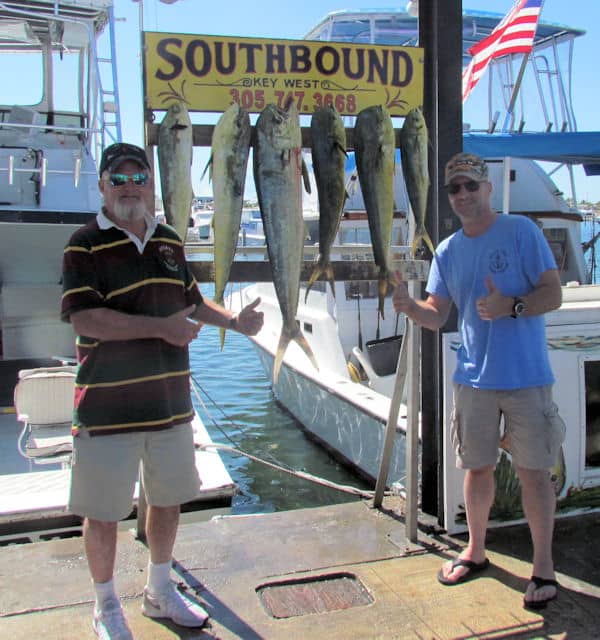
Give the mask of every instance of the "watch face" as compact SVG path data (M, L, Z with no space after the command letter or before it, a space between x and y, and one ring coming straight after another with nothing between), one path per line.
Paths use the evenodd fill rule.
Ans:
M512 311L511 315L515 318L519 316L523 313L525 309L525 305L523 301L519 299L516 299L513 305Z
M523 314L525 310L525 303L519 298L515 296L512 308L511 317L516 318Z

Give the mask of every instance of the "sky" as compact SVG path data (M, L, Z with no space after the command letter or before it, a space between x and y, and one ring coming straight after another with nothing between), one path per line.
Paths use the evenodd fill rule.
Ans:
M366 0L304 0L300 3L277 0L224 0L213 2L198 0L179 0L172 4L166 4L157 0L144 0L142 4L130 0L115 0L115 15L117 19L116 38L123 139L138 144L143 144L142 97L139 42L140 4L143 9L143 26L145 30L178 33L300 39L329 12L342 9L406 8L406 1ZM600 3L596 0L545 0L541 20L586 30L586 35L576 40L574 52L573 97L578 131L599 130L598 106L600 95L600 85L596 68L600 59ZM577 199L600 202L600 176L586 177L579 166L575 170ZM194 191L198 195L209 195L212 191L207 177L200 179L208 156L208 149L195 149L193 176ZM463 0L463 9L482 10L506 14L512 6L514 0ZM554 179L561 190L569 192L566 172L555 174ZM473 101L470 109L476 109L476 97L478 86L468 102ZM202 114L196 114L193 122L215 122L210 120L202 120ZM464 113L466 121L469 103Z

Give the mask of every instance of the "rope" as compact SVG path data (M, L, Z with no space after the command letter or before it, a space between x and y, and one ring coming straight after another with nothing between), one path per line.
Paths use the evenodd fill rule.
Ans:
M348 485L343 485L302 471L298 471L284 465L278 461L274 462L269 462L233 446L217 443L210 443L208 444L195 444L196 449L203 451L216 450L220 450L239 455L244 456L253 461L264 465L272 469L345 493L357 496L366 499L373 499L375 492L371 490L364 490ZM212 417L209 412L196 387L196 384L228 420L233 426L235 423L227 417L225 413L206 392L192 375L192 382L191 387L196 397L204 410L211 419L213 423L226 438L235 446L235 443L220 427ZM386 491L383 495L392 495L392 492Z
M237 454L242 455L254 461L265 465L271 468L315 483L324 486L364 498L373 498L375 492L370 490L364 490L348 485L342 485L308 473L287 468L268 462L253 455L225 444L213 443L207 444L195 444L196 448L205 451L212 449L218 449ZM391 491L386 493L391 496Z

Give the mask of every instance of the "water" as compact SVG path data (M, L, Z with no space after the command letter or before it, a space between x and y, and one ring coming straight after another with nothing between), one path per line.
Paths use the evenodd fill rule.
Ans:
M262 459L316 475L341 484L367 487L306 437L295 419L276 402L257 354L247 338L235 332L227 332L224 350L220 350L218 330L212 327L204 327L190 348L191 368L194 381L201 389L200 395L206 406L206 411L194 396L194 403L212 439L216 442L234 446ZM258 513L325 505L358 499L353 496L294 477L239 456L223 452L221 456L230 474L240 489L240 494L233 499L232 510L234 514ZM204 296L211 297L214 290L213 284L204 284L200 287Z

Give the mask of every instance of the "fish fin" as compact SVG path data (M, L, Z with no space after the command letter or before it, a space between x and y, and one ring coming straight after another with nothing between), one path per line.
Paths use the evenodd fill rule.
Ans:
M311 189L308 170L305 162L303 158L302 160L302 176L304 185L306 192L310 194L311 193Z
M336 148L340 150L347 158L348 156L348 154L346 150L339 142L335 141L334 144L334 149Z

